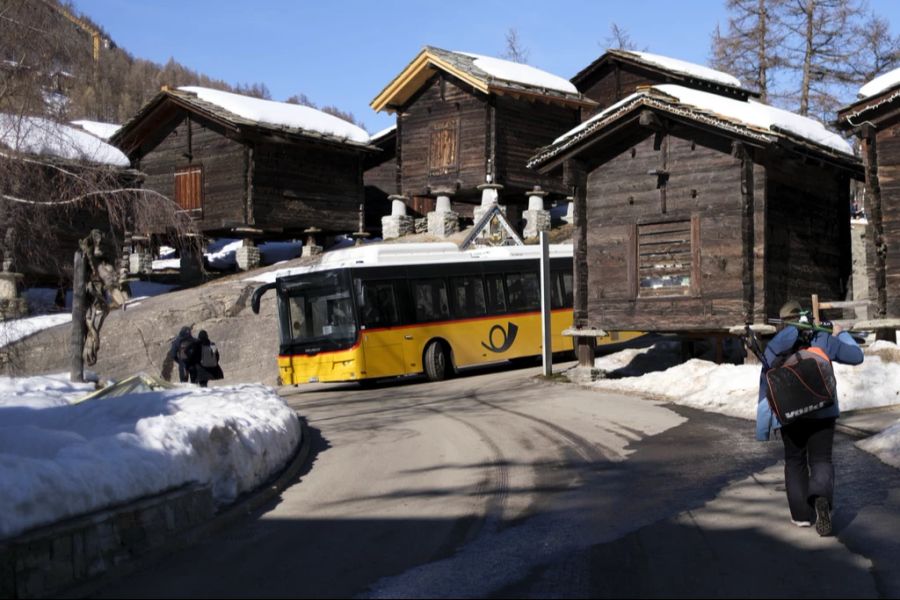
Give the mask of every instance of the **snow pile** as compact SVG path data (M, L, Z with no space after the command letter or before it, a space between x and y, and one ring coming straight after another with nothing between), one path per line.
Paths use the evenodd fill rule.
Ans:
M205 389L186 387L77 402L89 386L68 384L60 377L0 378L0 507L0 538L10 537L31 528L191 483L211 484L216 502L225 503L263 483L292 457L301 436L296 415L271 388L260 385L240 385Z
M83 161L120 167L130 167L130 161L120 150L84 130L38 117L21 117L0 113L0 144L16 151L34 155L45 155L68 160Z
M79 126L93 135L103 140L107 140L121 128L121 126L117 124L106 123L87 120L76 120L71 123L78 126Z
M743 101L671 84L661 84L635 93L607 108L583 123L556 139L553 144L565 142L595 123L601 121L613 114L622 107L646 97L664 101L658 94L654 95L653 89L675 99L679 104L689 106L701 112L754 129L767 133L779 133L783 131L850 156L854 154L851 145L839 135L827 130L823 124L816 120L752 100Z
M857 442L858 447L877 456L884 462L897 468L900 468L900 419L894 425L874 436Z
M525 64L464 52L458 51L454 53L474 58L474 65L492 77L529 86L553 90L575 95L579 94L578 90L569 80Z
M7 345L25 338L42 330L57 326L62 324L71 322L71 313L58 313L17 319L0 322L0 348Z
M693 63L651 53L626 50L617 50L622 53L632 55L644 62L656 65L670 71L687 75L700 79L711 81L738 88L742 87L742 82L731 74Z
M858 99L863 99L878 95L887 90L900 84L900 69L894 69L877 77L864 85L858 91Z
M592 385L597 388L646 394L697 409L753 420L756 416L760 369L758 365L717 364L696 358L681 364L679 343L661 342L648 349L630 349L596 359L595 367L618 379L602 379ZM900 405L900 348L889 342L879 341L865 349L865 361L857 366L834 364L841 411ZM859 445L890 464L900 465L900 422L895 426Z
M368 143L369 137L366 131L347 121L307 106L254 98L237 94L195 86L178 87L179 90L195 94L201 100L213 104L250 121L283 127L297 128L348 139L360 143Z

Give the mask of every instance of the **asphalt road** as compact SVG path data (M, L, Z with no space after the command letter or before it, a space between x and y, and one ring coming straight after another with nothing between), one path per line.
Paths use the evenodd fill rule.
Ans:
M177 553L98 592L103 597L683 597L711 596L772 597L895 597L900 595L897 536L900 526L900 473L857 449L842 435L837 439L838 487L834 538L790 525L781 479L780 444L754 443L749 422L533 378L538 370L519 369L471 375L438 384L420 382L363 389L353 385L282 389L284 397L308 423L314 441L309 465L277 501L198 545Z

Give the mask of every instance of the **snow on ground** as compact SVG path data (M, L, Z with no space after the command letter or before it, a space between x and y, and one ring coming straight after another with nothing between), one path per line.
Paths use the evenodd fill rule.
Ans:
M14 378L0 377L0 507L0 540L31 528L193 482L211 484L215 501L225 503L261 484L283 467L293 455L301 435L297 416L271 388L256 383L203 389L193 386L80 401L91 389L90 384L72 384L60 375L48 377Z
M71 321L71 313L58 313L32 317L28 317L0 322L0 349L4 346L25 338L42 330L66 323Z
M608 378L595 382L592 387L649 395L698 409L751 420L755 419L759 385L760 367L755 365L716 364L706 360L694 359L681 363L679 342L662 341L649 348L625 350L595 359L595 367L606 372ZM859 366L834 364L841 411L848 411L900 404L900 347L889 342L879 341L865 349L865 361ZM859 443L860 447L875 454L883 461L900 468L900 419L896 425L878 435Z
M210 241L204 254L210 268L217 270L230 270L236 268L236 253L243 243L241 239L221 238ZM260 251L262 264L271 264L299 257L302 249L302 241L271 241L259 243L258 247ZM167 247L160 247L160 258L153 261L153 270L180 269L180 258L175 258L175 249Z

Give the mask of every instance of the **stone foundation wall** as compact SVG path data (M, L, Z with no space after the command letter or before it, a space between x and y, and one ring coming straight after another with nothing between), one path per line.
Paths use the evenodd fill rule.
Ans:
M74 585L98 576L111 569L163 545L170 536L209 520L215 511L210 486L191 485L123 506L78 517L26 533L18 537L0 542L0 598L34 598L55 595Z

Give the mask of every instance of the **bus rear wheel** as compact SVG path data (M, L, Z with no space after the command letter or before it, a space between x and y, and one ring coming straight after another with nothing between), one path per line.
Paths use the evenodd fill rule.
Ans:
M432 341L427 347L424 354L423 362L426 376L431 381L441 381L447 379L452 371L449 349L442 343L438 341Z

